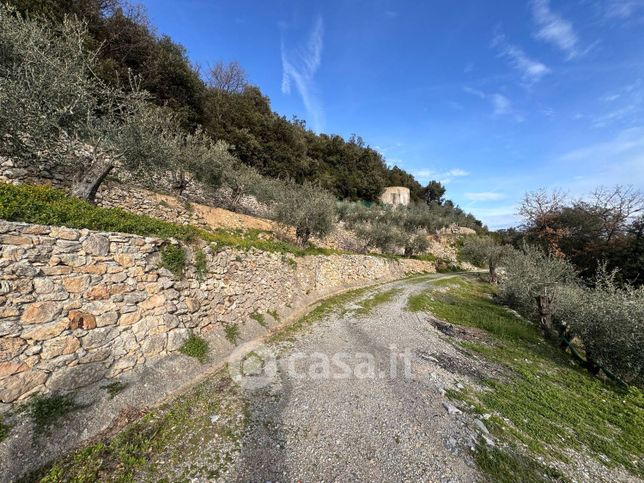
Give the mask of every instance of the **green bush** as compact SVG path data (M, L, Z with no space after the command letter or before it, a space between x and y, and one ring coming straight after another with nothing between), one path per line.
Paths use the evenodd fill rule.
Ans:
M240 330L238 325L234 324L225 324L224 327L225 335L227 340L233 344L237 344L236 343L239 337Z
M180 349L180 352L188 356L195 358L202 363L206 363L209 349L209 346L206 340L196 335L192 334L190 336L184 343Z
M74 400L74 396L70 394L64 395L55 393L46 396L40 395L33 396L26 406L26 410L34 424L35 434L46 432L52 426L62 417L72 411L80 407Z
M195 256L194 264L196 273L198 280L203 281L207 272L207 261L205 253L201 249L196 251Z
M167 269L179 278L183 277L186 261L186 253L184 248L178 245L168 244L161 251L161 266Z

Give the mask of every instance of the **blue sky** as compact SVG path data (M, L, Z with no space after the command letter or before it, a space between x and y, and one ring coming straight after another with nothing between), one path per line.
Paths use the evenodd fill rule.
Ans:
M205 67L220 60L240 62L251 81L270 97L274 111L303 118L313 130L348 136L356 132L389 161L411 172L422 182L437 178L447 184L448 197L495 229L517 223L516 206L526 191L558 187L577 197L599 185L628 184L644 188L644 0L504 0L436 1L342 0L309 1L299 0L144 0L152 25L186 47L192 62Z

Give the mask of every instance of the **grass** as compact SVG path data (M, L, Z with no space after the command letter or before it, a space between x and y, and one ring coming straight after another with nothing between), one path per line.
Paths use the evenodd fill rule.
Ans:
M198 281L203 281L207 272L207 261L206 256L202 249L198 249L195 253L194 265Z
M0 417L0 442L7 438L10 432L10 426L6 424L1 416Z
M68 195L61 190L44 186L24 185L13 185L0 182L0 219L11 221L58 226L65 226L71 228L127 233L144 236L152 236L165 239L172 238L186 242L190 242L200 239L217 247L231 247L243 250L255 249L272 252L292 254L296 256L336 254L340 251L313 247L301 248L283 241L262 238L260 230L241 231L237 230L224 230L208 231L189 225L175 224L147 216L134 214L118 208L102 208Z
M240 334L240 330L238 325L234 324L225 324L224 327L225 335L227 340L233 344L236 344Z
M104 386L110 397L110 399L112 399L121 392L128 386L124 383L119 381L116 381Z
M182 278L184 273L186 262L186 253L184 248L178 245L168 244L161 251L161 266L167 269L177 277Z
M113 438L102 440L58 460L28 477L26 481L56 482L63 481L87 482L98 481L167 481L211 480L220 477L232 460L232 455L239 450L247 418L246 402L241 391L229 378L225 372L221 372L175 401L153 410L127 426ZM220 418L214 423L210 418L216 414Z
M201 363L205 363L207 361L209 348L208 344L206 340L194 334L191 334L181 347L180 352L188 356L195 358L201 362Z
M367 315L371 313L377 306L387 303L393 300L395 296L402 292L402 289L391 289L385 291L379 292L370 297L363 300L358 303L359 307L360 308L356 310L356 314L361 315Z
M268 340L270 342L281 342L293 340L296 335L310 325L323 318L354 299L362 295L368 291L371 287L366 287L359 289L351 290L325 299L312 310L292 324L289 325L282 330L272 335Z
M494 303L490 297L491 285L463 280L446 293L430 292L409 299L410 310L428 310L439 318L455 324L480 328L494 336L492 345L461 341L462 347L506 368L512 376L508 380L483 380L486 390L478 392L469 388L449 393L450 398L460 400L472 412L492 414L485 424L503 445L503 449L478 448L477 459L480 468L494 481L546 481L559 478L552 466L553 461L568 463L571 459L592 457L607 467L621 467L639 477L644 477L644 467L639 460L644 451L644 393L636 387L624 389L591 377L565 354L543 341L535 328L504 308Z
M273 309L272 310L268 310L267 312L276 322L280 322L281 320L277 310Z
M263 327L267 327L267 323L264 315L256 311L254 311L254 312L250 314L250 318L254 320Z
M34 425L34 434L36 437L46 432L60 420L64 416L80 407L75 401L72 394L60 395L62 394L54 393L49 395L36 395L30 399L25 408Z

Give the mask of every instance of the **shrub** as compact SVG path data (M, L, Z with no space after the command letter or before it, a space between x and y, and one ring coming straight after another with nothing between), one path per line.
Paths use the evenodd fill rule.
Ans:
M264 315L256 311L252 312L249 317L259 323L262 327L266 327L267 324Z
M508 245L499 245L491 237L469 237L462 242L459 254L462 259L470 262L479 267L485 267L489 269L491 283L496 283L497 279L497 269L500 263L512 253L513 249Z
M184 248L179 245L169 244L161 250L161 266L169 270L176 276L180 278L183 277L186 261L186 253Z
M198 280L203 281L207 272L207 260L204 251L200 249L196 251L194 264L196 273Z
M47 396L39 395L34 396L27 404L26 409L34 424L36 434L45 432L52 426L62 417L72 411L79 408L71 394L63 395L55 393Z
M227 340L233 344L237 344L236 343L238 339L240 330L239 331L239 326L235 324L225 324L224 327L225 335Z
M201 362L201 363L205 363L207 360L207 356L209 349L208 344L206 340L196 335L192 334L190 336L184 343L180 349L180 352L188 356L195 358Z

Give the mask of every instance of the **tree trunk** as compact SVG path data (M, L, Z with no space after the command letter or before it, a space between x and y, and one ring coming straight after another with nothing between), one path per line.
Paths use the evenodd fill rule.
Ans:
M83 174L79 180L75 182L72 188L72 194L77 197L93 203L95 202L95 197L98 190L108 174L114 169L114 164L110 162L109 163L99 164L94 164Z
M552 310L552 299L545 295L540 295L536 297L536 301L538 306L540 319L540 329L545 339L551 339L553 336L553 325L552 321L553 317Z
M490 262L489 266L490 282L490 283L495 284L497 284L498 280L497 272L496 271L496 267L492 264Z
M303 227L296 227L296 237L300 245L300 246L305 247L308 243L310 237L310 233L308 229Z

